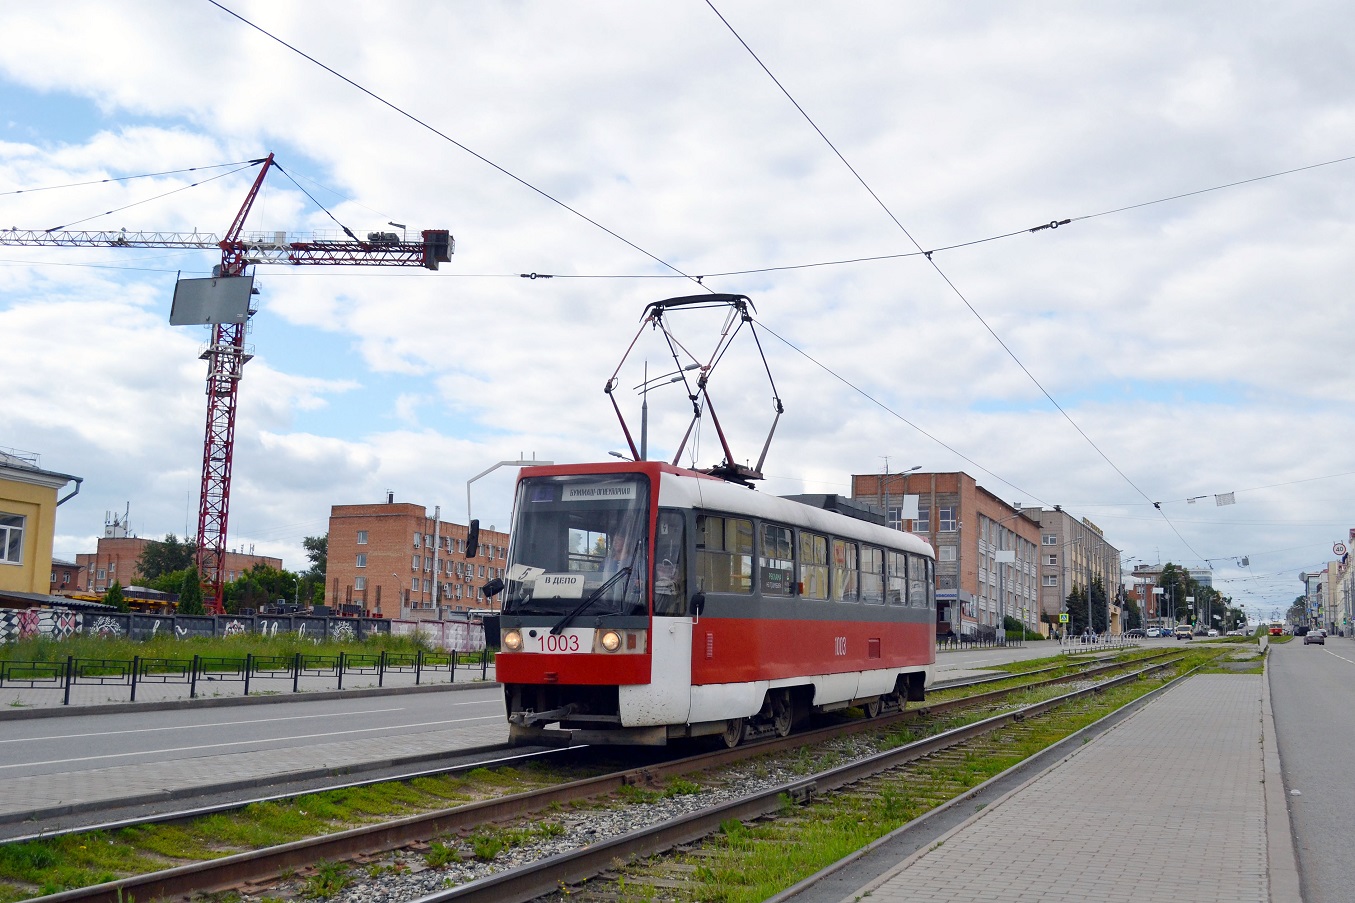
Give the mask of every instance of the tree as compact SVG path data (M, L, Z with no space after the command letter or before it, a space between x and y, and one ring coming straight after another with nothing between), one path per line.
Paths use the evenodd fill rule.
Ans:
M166 535L163 541L152 540L148 542L138 560L137 570L142 580L148 582L169 573L181 571L195 564L195 543L186 539L181 541L172 533Z
M115 580L104 595L104 603L113 607L119 611L126 612L130 610L129 606L124 598L121 585L119 581Z
M1087 630L1089 609L1087 588L1076 584L1065 600L1069 618L1068 628L1070 634L1081 634ZM1100 577L1095 577L1090 588L1091 599L1090 608L1091 620L1090 625L1092 630L1099 634L1105 633L1108 628L1106 591Z
M195 567L185 571L180 584L179 594L178 613L186 615L202 615L206 613L203 603L200 575Z
M306 576L316 577L323 582L327 569L327 541L328 537L327 533L321 536L304 537L302 542L311 566Z
M1136 601L1132 599L1127 599L1124 604L1124 625L1126 629L1137 629L1144 627L1144 621L1142 613Z

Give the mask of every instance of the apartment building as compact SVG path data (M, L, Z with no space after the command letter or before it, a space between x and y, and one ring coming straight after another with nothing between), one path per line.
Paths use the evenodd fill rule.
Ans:
M104 593L116 581L124 588L141 584L144 580L138 569L138 562L147 545L154 540L136 536L103 536L98 540L95 553L77 553L76 564L84 585L80 588L89 593ZM229 550L223 558L223 582L233 581L255 566L261 564L279 570L283 569L283 561L279 558Z
M998 627L1008 615L1037 631L1039 618L1037 586L1040 522L1027 511L1004 502L963 472L930 473L913 472L852 475L852 497L886 512L888 526L917 534L931 543L937 555L938 632L965 634Z
M384 504L333 505L329 522L326 597L330 606L359 605L368 615L420 619L443 619L468 610L497 608L498 600L486 600L478 591L491 578L504 576L509 534L481 528L479 550L473 558L465 555L469 526L441 520L438 508L430 518L425 505L395 502L390 494Z
M1052 509L1026 508L1025 513L1040 524L1040 606L1043 620L1048 623L1066 610L1068 596L1077 588L1085 590L1099 580L1107 595L1106 622L1110 633L1122 633L1122 609L1118 593L1122 585L1121 552L1106 540L1100 527L1086 518L1075 518L1057 505Z

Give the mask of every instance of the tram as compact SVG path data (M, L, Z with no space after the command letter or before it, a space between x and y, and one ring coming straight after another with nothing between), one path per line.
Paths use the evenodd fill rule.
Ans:
M837 496L778 497L665 462L643 461L525 467L517 482L506 579L490 581L483 592L501 598L501 646L495 669L504 690L511 742L661 745L684 738L720 735L728 746L764 736L784 736L813 712L862 706L870 717L923 699L935 666L935 552L922 538L883 526L878 515Z

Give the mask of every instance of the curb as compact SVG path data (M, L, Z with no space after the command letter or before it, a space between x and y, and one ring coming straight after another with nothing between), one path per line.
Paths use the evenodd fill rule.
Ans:
M1270 697L1268 660L1262 687L1262 747L1270 900L1274 903L1301 903L1302 897L1287 795L1284 786Z

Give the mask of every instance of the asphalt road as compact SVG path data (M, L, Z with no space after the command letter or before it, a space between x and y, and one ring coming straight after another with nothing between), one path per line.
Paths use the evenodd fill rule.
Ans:
M76 772L113 766L146 764L228 753L260 753L286 760L288 750L335 742L387 737L395 740L422 733L483 724L499 728L504 722L502 691L496 684L480 688L431 693L322 700L286 700L272 704L122 713L97 713L0 723L0 779Z
M1290 642L1272 647L1268 670L1280 758L1289 805L1304 903L1343 903L1352 899L1347 860L1355 835L1351 814L1355 809L1355 784L1349 779L1355 761L1355 639L1329 637L1324 645L1303 646L1301 637Z

